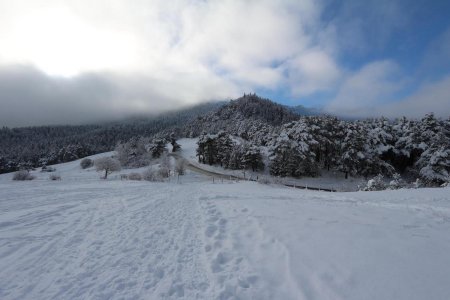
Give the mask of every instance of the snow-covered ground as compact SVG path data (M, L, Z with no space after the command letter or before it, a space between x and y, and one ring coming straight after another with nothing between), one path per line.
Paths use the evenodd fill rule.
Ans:
M62 181L50 181L47 174L39 173L37 180L26 182L11 181L12 174L0 175L0 299L388 299L450 299L450 189L430 189L345 193L314 192L248 182L212 182L206 177L189 172L180 182L153 183L142 181L121 181L117 173L102 181L93 169L81 170L77 161L55 166Z

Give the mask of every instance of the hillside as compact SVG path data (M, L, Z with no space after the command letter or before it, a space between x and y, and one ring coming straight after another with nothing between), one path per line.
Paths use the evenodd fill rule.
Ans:
M29 182L11 182L11 174L0 175L0 294L1 300L20 299L283 299L356 299L446 299L450 292L449 254L450 206L448 189L420 189L376 192L334 193L304 191L249 182L219 181L213 183L209 177L189 172L178 181L174 178L167 182L121 181L117 173L102 181L93 169L81 170L77 161L54 166L62 181L49 181L47 173L31 172L39 178Z
M262 98L254 94L250 94L231 101L217 110L211 112L203 116L200 116L188 124L182 131L181 136L186 137L194 137L199 135L203 132L212 133L216 133L222 130L230 132L240 136L248 134L256 129L263 130L263 127L277 127L283 124L299 119L300 115L296 113L287 107L273 102L267 99Z
M273 126L278 126L290 121L296 120L300 117L295 111L266 99L250 94L229 102L206 103L189 108L152 117L138 117L109 123L74 126L48 126L13 128L0 128L0 173L10 172L22 168L40 167L45 164L51 164L69 161L97 153L113 150L119 141L125 142L134 137L146 136L145 137L159 136L166 139L172 132L177 132L178 137L191 137L200 135L204 131L213 132L225 129L242 133L249 132L266 125Z
M97 153L113 150L119 141L126 141L133 137L142 136L152 136L166 130L170 131L174 128L182 126L198 116L203 115L222 106L223 102L203 104L179 111L172 112L152 117L142 117L101 124L73 126L48 126L13 128L3 127L0 131L0 173L10 172L22 168L40 167L45 164L51 164L70 161Z

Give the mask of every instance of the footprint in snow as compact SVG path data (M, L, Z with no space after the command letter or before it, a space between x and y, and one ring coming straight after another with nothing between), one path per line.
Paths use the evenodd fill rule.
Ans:
M214 235L217 230L218 229L216 225L210 225L206 228L205 233L205 235L208 237L212 237Z

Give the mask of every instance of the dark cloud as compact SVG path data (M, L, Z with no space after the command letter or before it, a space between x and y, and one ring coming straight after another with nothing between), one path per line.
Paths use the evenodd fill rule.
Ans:
M150 78L136 76L128 77L111 74L94 73L84 74L72 78L50 77L32 67L15 65L0 67L0 126L22 126L52 124L79 124L96 122L115 119L137 114L157 113L179 107L183 105L181 101L170 97L170 93L163 95L152 87L154 83Z

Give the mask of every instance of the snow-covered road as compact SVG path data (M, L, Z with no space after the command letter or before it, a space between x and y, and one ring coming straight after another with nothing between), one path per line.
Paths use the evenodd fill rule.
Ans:
M78 170L75 162L59 167L63 180L56 183L42 178L29 182L12 182L7 175L0 175L0 299L317 299L450 299L450 194L448 189L430 189L399 191L344 193L324 193L261 185L253 182L214 183L188 173L182 184L121 181L112 176L109 181L99 180L95 172Z

